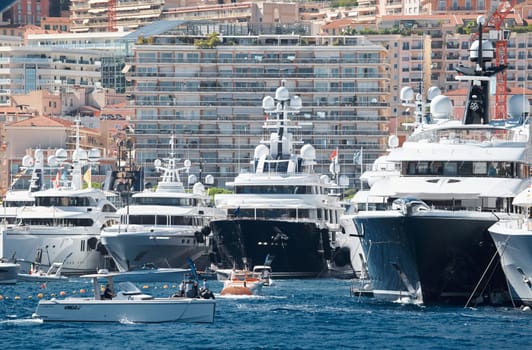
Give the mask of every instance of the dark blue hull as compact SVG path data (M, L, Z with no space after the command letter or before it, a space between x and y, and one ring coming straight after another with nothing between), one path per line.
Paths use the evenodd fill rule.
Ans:
M495 258L496 250L487 229L498 220L493 214L481 213L460 215L456 212L428 212L406 215L390 212L381 214L359 215L354 218L358 232L362 234L362 245L368 261L368 268L375 296L382 299L393 300L408 298L414 302L425 303L465 304L469 301L473 303L500 303L500 297L505 295L507 289L503 273Z
M214 250L219 260L218 263L226 267L232 267L234 263L239 268L243 268L246 264L250 270L256 265L263 265L267 256L274 257L271 264L273 276L277 278L315 278L328 273L327 259L331 259L331 254L329 234L327 230L320 230L315 223L266 220L230 219L228 220L215 220L210 223L214 239Z

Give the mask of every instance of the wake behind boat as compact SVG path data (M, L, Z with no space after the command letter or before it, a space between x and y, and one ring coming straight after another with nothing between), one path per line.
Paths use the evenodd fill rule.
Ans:
M155 161L155 168L163 173L155 191L149 189L133 194L129 203L118 211L121 218L121 223L104 228L101 234L102 241L120 271L127 271L136 270L148 264L160 267L182 268L187 266L187 257L191 257L194 262L207 255L210 242L209 219L223 216L223 211L210 205L210 199L203 184L196 181L195 176L189 177L189 184L193 184L192 192L186 192L179 173L188 173L191 166L190 160L186 160L183 167L178 167L174 149L174 136L170 141L171 149L169 158Z
M344 241L339 238L345 236L339 225L339 218L344 211L337 196L332 194L339 186L326 175L321 175L315 172L316 150L309 144L303 145L297 155L294 149L294 145L303 143L297 131L301 126L290 120L290 116L297 114L302 106L299 96L290 96L288 89L282 85L276 90L275 99L267 95L263 100L263 107L268 116L264 124L265 135L260 145L256 146L252 162L253 172L242 171L232 182L225 184L233 189L233 194L215 194L215 206L227 211L227 218L212 220L210 224L214 237L214 251L220 259L219 263L222 268L235 266L240 269L251 268L263 262L266 256L274 256L271 266L275 278L302 278L317 277L326 273L333 262L333 256L341 257L344 251L339 243ZM339 170L337 154L332 160L331 168L333 174L338 176ZM344 263L343 267L352 275L353 271L348 257L336 260Z
M458 66L460 80L469 81L469 91L463 120L451 120L451 100L440 94L438 89L429 89L430 113L426 114L425 104L420 93L415 102L417 128L401 147L393 145L385 160L400 167L400 174L375 178L368 195L390 205L391 210L361 211L352 217L361 236L375 298L395 301L400 300L415 303L454 303L464 305L469 302L497 304L507 301L507 289L503 273L499 266L490 263L497 253L487 229L500 219L510 217L516 210L511 204L512 199L529 184L529 122L526 118L528 112L522 108L528 101L510 99L510 117L503 120L489 120L489 80L506 67L486 65L494 57L492 43L482 39L482 23L479 23L479 39L473 43L470 51L473 68ZM413 101L413 89L404 88L401 97L402 101Z
M40 300L36 310L32 317L47 322L127 322L138 323L183 322L189 322L210 323L214 322L215 312L215 300L172 296L164 298L156 298L143 292L130 282L120 282L115 286L113 279L115 274L94 274L81 276L92 280L94 298L73 298ZM107 281L107 291L102 295L98 280L104 277Z

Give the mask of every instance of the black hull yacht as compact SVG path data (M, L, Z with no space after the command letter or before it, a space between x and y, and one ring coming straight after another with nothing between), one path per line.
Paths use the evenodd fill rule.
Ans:
M210 223L214 241L213 250L217 265L226 268L251 269L256 265L271 264L273 278L310 278L330 276L332 271L339 275L354 276L354 269L350 260L349 247L360 242L341 231L339 220L344 211L339 199L342 177L338 176L339 170L337 150L330 156L332 179L327 175L314 172L316 153L313 146L306 144L301 147L298 155L294 151L294 145L299 144L297 130L300 126L290 120L289 116L299 113L301 102L298 96L290 96L287 87L281 86L277 90L274 98L268 96L263 99L263 107L268 116L264 124L265 135L260 145L255 148L252 170L241 172L232 182L225 184L233 190L233 194L216 194L214 200L216 207L226 210L227 217L223 219L214 219Z
M415 103L408 103L416 109L416 128L400 148L394 145L386 157L387 161L395 163L401 171L397 176L383 177L372 184L368 194L373 198L379 198L388 205L388 209L379 211L359 211L353 218L367 261L373 295L378 299L418 304L436 303L470 305L485 304L505 304L508 296L504 275L496 259L496 249L489 235L488 228L499 220L511 217L518 211L512 204L512 198L529 185L529 123L524 112L518 105L510 106L508 119L489 120L489 82L504 66L486 66L494 55L494 47L490 41L482 39L482 24L479 23L479 39L473 43L470 52L474 66L470 68L459 66L457 79L470 82L463 120L451 119L452 104L449 98L430 88L425 98L431 103L428 114L422 94L418 94ZM401 92L401 100L414 101L413 89L405 88Z

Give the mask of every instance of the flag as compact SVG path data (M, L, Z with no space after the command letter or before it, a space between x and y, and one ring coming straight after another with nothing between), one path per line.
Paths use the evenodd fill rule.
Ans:
M329 158L329 160L333 160L333 159L337 158L338 153L336 148L331 154Z
M55 178L53 182L53 186L56 188L59 188L60 186L60 177L61 175L59 170L58 170Z
M362 150L360 151L355 151L353 155L353 163L358 165L362 165Z
M89 166L83 177L83 180L88 184L88 188L90 188L92 187L91 180L91 167Z

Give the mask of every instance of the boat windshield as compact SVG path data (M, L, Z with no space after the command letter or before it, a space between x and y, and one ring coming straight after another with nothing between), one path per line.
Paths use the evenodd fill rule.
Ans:
M141 292L141 290L131 282L122 282L118 283L118 289L125 294L140 294Z

